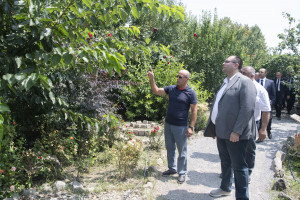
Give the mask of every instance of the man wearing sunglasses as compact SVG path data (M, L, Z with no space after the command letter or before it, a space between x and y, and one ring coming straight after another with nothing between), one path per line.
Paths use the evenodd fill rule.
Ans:
M162 173L163 176L169 176L178 173L178 183L180 184L184 182L187 171L187 138L192 136L197 117L197 98L195 92L188 86L188 82L190 77L190 73L186 70L180 70L177 76L177 85L173 85L162 88L158 88L155 82L154 78L154 74L151 68L147 75L150 81L150 85L153 93L156 95L169 95L169 102L165 120L164 130L165 140L165 145L167 150L168 170ZM188 127L188 117L190 108L192 113L190 123ZM178 150L177 167L175 161L176 157L176 145Z
M250 79L242 75L239 71L242 67L243 62L241 58L237 56L230 56L223 62L222 70L226 76L220 89L216 95L205 131L203 136L217 138L217 144L219 155L221 162L222 180L219 188L210 192L210 196L215 197L227 196L231 194L233 179L233 174L234 172L235 192L235 197L239 200L249 200L248 181L248 167L246 161L246 151L248 140L254 136L257 132L254 115L254 111L256 98L256 88Z

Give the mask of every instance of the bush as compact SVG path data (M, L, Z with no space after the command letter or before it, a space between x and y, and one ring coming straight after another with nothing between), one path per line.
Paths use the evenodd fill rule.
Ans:
M142 141L135 138L134 133L130 132L129 132L123 136L125 139L120 141L116 143L112 150L114 157L114 159L118 168L120 178L128 178L130 175L133 169L136 167L140 157L143 149L143 145Z
M145 119L153 121L160 121L165 115L168 102L167 96L157 96L152 93L149 81L147 74L149 70L149 66L130 66L124 78L132 81L126 85L121 93L121 99L125 106L126 111L125 114L125 118L129 120L143 120ZM157 65L153 69L157 86L160 88L170 85L176 84L176 76L181 69L184 69L184 65L181 63L177 63L173 57L167 59L173 59L166 62L165 60L159 61ZM203 102L209 97L209 93L201 86L201 74L193 73L189 83L190 87L194 89L197 95L198 102Z
M208 104L206 103L198 103L197 106L197 118L195 126L195 131L205 130L203 129L205 129L208 118L209 113L208 112ZM190 120L191 113L190 111L189 118Z
M149 137L149 148L157 151L162 147L162 142L163 144L162 137L164 132L163 129L161 129L158 125L157 127L153 127L155 128L151 131L150 130Z

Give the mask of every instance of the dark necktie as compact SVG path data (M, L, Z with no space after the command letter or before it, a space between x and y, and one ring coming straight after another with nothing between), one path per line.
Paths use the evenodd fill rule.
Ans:
M261 84L263 87L263 79L261 79Z

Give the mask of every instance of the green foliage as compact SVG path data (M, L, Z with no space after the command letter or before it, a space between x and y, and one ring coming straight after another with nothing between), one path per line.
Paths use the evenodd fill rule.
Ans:
M297 141L296 140L296 144L293 148L292 146L287 153L287 159L283 162L283 166L286 174L285 177L288 181L290 184L287 185L286 194L292 198L293 199L299 199L300 197L299 191L300 187L299 183L300 177L300 156L299 152L300 146L296 147L297 143Z
M299 52L300 38L300 23L295 23L296 21L296 19L292 17L289 13L284 12L283 15L284 17L288 19L289 23L289 25L288 29L285 29L284 33L279 34L279 39L281 39L281 41L277 49L280 53L285 50L287 50L291 51L292 54L299 57L300 56Z
M272 58L268 60L263 64L261 66L262 68L266 68L267 70L267 77L271 79L275 78L275 74L279 71L282 72L283 76L284 77L289 74L293 74L295 75L299 70L298 68L300 60L300 57L299 57L292 55L282 54L284 55L276 55L272 56Z
M125 89L121 91L121 100L125 104L126 108L126 112L125 114L127 119L132 120L150 119L155 121L159 121L165 116L167 105L168 99L164 96L158 96L153 94L150 87L149 80L147 76L150 66L145 64L144 66L131 66L128 70L123 79L130 81L127 85L122 88ZM176 85L176 76L180 70L184 68L183 64L176 62L176 58L171 55L166 55L162 57L162 61L159 61L156 66L152 66L155 77L156 84L160 88L170 85ZM202 76L197 73L193 73L189 82L189 84L195 91L197 95L198 102L204 102L210 97L210 93L202 87Z
M300 69L299 67L300 59L299 51L300 39L300 23L295 23L296 19L292 17L289 13L283 13L283 16L287 18L289 22L289 27L283 31L285 32L278 35L278 36L281 41L276 49L273 49L273 54L272 58L266 64L268 68L269 66L271 70L274 75L276 71L282 71L284 76L287 74L294 78L294 82L293 86L296 92L300 91L299 73ZM272 67L271 64L275 64Z
M195 131L197 131L204 130L206 126L206 125L209 115L208 111L209 113L208 104L204 102L202 103L198 103L197 106L197 117L195 125ZM191 112L188 114L191 115ZM191 119L190 115L189 118L190 119Z
M128 178L130 175L132 171L137 165L139 159L141 155L143 149L142 145L143 147L142 141L135 138L133 133L128 133L123 136L124 139L120 141L112 148L114 159L118 168L116 169L120 172L119 173L120 178Z
M227 57L231 55L238 55L243 59L245 65L250 65L255 67L263 63L267 57L267 49L264 37L259 27L255 26L251 27L232 22L229 18L225 18L219 19L216 12L214 16L207 12L203 12L202 16L198 19L194 16L186 16L185 21L182 21L171 18L167 19L163 16L145 13L137 20L132 23L141 26L141 36L151 39L150 44L157 43L170 47L170 54L179 60L184 63L186 69L194 73L200 73L204 79L201 85L208 91L213 93L216 92L225 76L221 70L222 64ZM156 65L163 57L159 54L152 54L152 62ZM177 5L175 1L168 1L168 3Z

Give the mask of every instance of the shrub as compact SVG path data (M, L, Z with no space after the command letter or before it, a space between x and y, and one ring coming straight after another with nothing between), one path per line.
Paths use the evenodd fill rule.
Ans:
M162 147L162 136L164 131L159 126L155 126L153 130L149 132L149 148L155 150L159 151L158 150Z
M165 115L168 101L167 96L157 96L152 93L147 74L149 70L149 66L130 66L128 71L125 75L124 79L130 80L130 83L127 84L121 92L121 99L124 104L126 109L125 118L132 120L141 120L145 119L155 121L160 121ZM170 85L176 84L176 76L181 69L184 69L184 64L175 62L177 61L172 56L172 61L165 62L160 60L157 65L153 69L157 86L161 88ZM209 97L209 93L201 86L201 75L193 72L189 85L195 90L199 102L203 102Z
M197 106L197 118L195 126L195 131L199 131L205 129L208 118L209 113L208 112L208 104L206 103L198 103ZM190 120L191 113L190 111L189 118Z
M116 164L117 165L120 178L128 178L130 175L132 171L136 166L141 155L143 149L143 145L142 141L135 138L134 133L130 132L129 132L125 135L125 139L120 141L116 143L112 150Z

